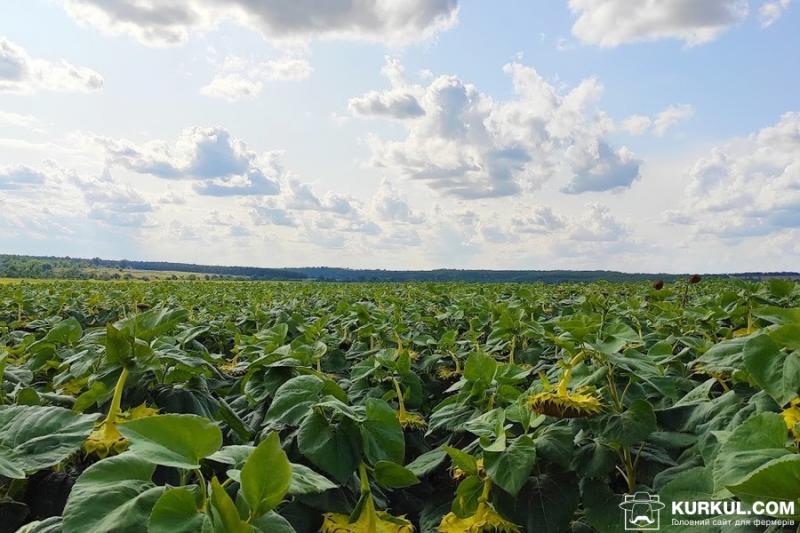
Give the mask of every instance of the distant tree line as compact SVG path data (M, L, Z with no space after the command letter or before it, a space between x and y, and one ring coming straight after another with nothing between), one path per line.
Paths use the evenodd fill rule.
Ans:
M189 273L179 278L176 274L158 275L159 279L223 279L272 280L307 280L349 282L393 282L416 281L442 282L447 281L490 283L540 282L547 283L606 281L612 282L641 281L660 279L668 282L683 278L686 274L642 273L627 273L603 270L571 271L565 270L464 270L460 269L414 270L351 269L330 267L268 268L237 266L215 266L157 261L109 260L99 258L41 257L13 255L0 255L0 277L19 278L101 279L108 280L133 278L132 270L158 273ZM776 277L800 278L800 274L793 272L748 272L724 275L741 279L754 280ZM138 279L149 279L151 276L139 276Z

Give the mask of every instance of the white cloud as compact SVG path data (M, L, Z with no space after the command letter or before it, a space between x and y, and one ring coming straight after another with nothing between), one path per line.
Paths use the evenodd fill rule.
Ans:
M623 120L621 125L622 129L634 135L641 135L648 131L652 125L653 120L649 117L644 115L633 115Z
M595 203L587 204L583 215L570 223L569 234L570 238L577 241L602 242L608 242L619 241L628 236L629 230L626 225L615 218L608 207Z
M516 233L547 234L563 229L566 225L566 222L562 216L556 213L548 206L534 206L526 216L516 217L512 220L512 228Z
M227 56L223 62L221 69L207 85L201 88L201 94L208 96L221 98L231 102L256 96L262 92L265 83L272 81L297 81L305 79L311 75L312 69L306 58L289 56L262 62L258 62L235 56Z
M515 95L510 101L497 101L455 76L439 76L426 86L409 84L395 62L389 60L383 71L393 87L384 93L369 93L357 102L387 100L401 92L414 96L424 114L393 113L393 118L405 118L406 137L399 141L385 141L375 136L366 139L372 152L372 164L413 180L420 180L441 193L467 199L514 195L526 189L535 189L544 182L557 177L566 178L565 192L576 193L628 187L638 178L640 162L627 148L614 148L605 137L613 128L613 123L596 105L603 88L594 78L585 79L566 94L546 81L532 68L516 63L505 65L504 70L512 79Z
M281 152L271 151L260 155L249 149L244 141L232 138L229 132L222 128L191 127L184 130L175 143L171 144L164 141L151 141L140 145L127 141L97 137L96 141L105 147L109 165L117 165L139 173L148 174L167 179L188 179L197 180L195 190L201 195L222 196L275 195L280 191L279 177L284 173L280 160Z
M20 46L0 36L0 92L23 93L29 93L39 90L46 90L66 92L93 92L101 90L103 86L103 79L100 74L88 68L74 65L64 60L53 62L42 59L34 59Z
M24 189L43 185L47 178L46 174L39 170L23 165L18 165L14 166L8 166L0 169L0 190Z
M185 43L192 32L211 30L223 20L232 20L261 32L266 37L273 40L303 40L315 37L377 41L395 45L427 39L453 26L456 22L458 7L456 0L372 0L319 2L315 0L173 0L166 2L151 0L66 0L66 7L71 16L80 22L108 32L127 34L148 45L167 46Z
M800 228L800 112L791 112L783 115L777 123L747 137L732 140L712 148L708 155L698 160L689 171L689 183L682 207L667 214L667 222L694 226L698 231L730 238L739 238L776 233L793 228Z
M765 2L759 9L759 16L762 27L769 27L777 21L790 6L792 0L777 0Z
M35 117L31 115L26 115L10 112L0 111L0 127L1 125L23 128L39 132L43 131L41 122Z
M372 211L382 220L412 224L422 224L425 220L423 215L411 209L406 197L399 192L392 184L389 180L384 179L372 199L371 204Z
M573 34L585 43L611 47L626 43L667 38L682 40L689 46L702 44L713 40L730 27L744 20L748 15L748 0L569 0L569 7L577 17L572 29Z
M653 121L653 134L658 137L662 137L669 128L680 122L691 118L694 114L694 109L691 105L683 104L670 106L661 112L657 114Z
M644 115L633 115L623 120L620 127L625 131L634 135L641 135L649 131L656 137L663 137L669 129L683 121L687 120L694 116L694 107L688 104L677 104L669 106L651 118Z
M361 97L351 98L348 103L348 108L353 113L365 117L376 117L406 119L422 116L426 113L422 108L414 95L402 90L393 90L385 92L371 91Z

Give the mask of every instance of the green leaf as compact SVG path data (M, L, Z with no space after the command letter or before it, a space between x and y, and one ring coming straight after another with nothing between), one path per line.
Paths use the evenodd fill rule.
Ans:
M781 407L797 396L800 389L800 354L796 352L787 354L781 350L779 345L768 335L758 335L747 342L744 348L743 357L746 368L756 383L768 393Z
M0 476L1 476L13 479L26 479L26 474L24 470L18 466L18 461L15 452L11 449L4 446L0 446Z
M185 310L177 309L155 308L120 321L114 326L129 337L150 341L161 335L168 333L179 324L187 319L189 313Z
M444 449L456 466L468 474L475 475L478 473L477 461L473 456L457 448L446 446Z
M447 456L447 452L442 448L437 448L426 452L419 456L405 467L418 477L422 477L427 475L437 469L442 463Z
M292 475L288 492L291 495L301 495L319 493L336 488L337 486L325 477L306 466L301 464L291 463Z
M288 521L280 515L273 511L272 511L260 517L252 522L253 527L263 533L296 533L296 531Z
M151 533L211 533L211 521L207 515L199 511L197 499L194 493L185 487L179 487L165 490L155 504L149 519L147 531Z
M624 446L631 446L646 439L657 428L656 417L652 405L645 400L639 399L632 402L628 408L622 413L609 416L602 433L609 441Z
M289 425L298 425L303 418L307 415L313 405L318 402L324 383L320 378L312 375L303 375L291 379L278 388L266 416L267 421L276 422Z
M80 449L83 442L93 430L98 414L81 415L60 407L48 406L0 406L0 469L5 468L7 477L17 477L20 471L33 472L55 465Z
M131 339L122 332L116 328L109 322L106 326L106 338L105 342L106 352L106 359L111 363L120 365L124 367L129 368L133 363L133 359Z
M131 421L119 426L119 430L128 441L130 451L155 464L187 469L196 469L200 467L199 461L217 451L222 443L222 432L215 423L203 417L195 415L166 414L153 416Z
M390 461L379 461L374 466L374 472L375 480L382 486L386 488L393 489L403 488L415 485L420 482L416 475L409 469Z
M213 477L210 484L211 488L210 494L211 512L214 526L214 530L226 533L250 533L254 530L248 523L242 520L234 503L216 478L217 477Z
M486 354L479 352L474 352L467 359L464 369L464 378L469 381L481 381L485 383L490 383L494 377L497 367L497 361L492 357Z
M735 495L747 503L758 501L781 501L794 502L795 513L790 515L775 515L793 518L800 518L800 455L790 454L771 461L755 470L738 484L728 485L729 490Z
M292 475L292 468L285 452L281 447L280 439L278 433L272 433L256 447L244 465L241 471L241 487L242 493L251 510L251 517L258 517L275 508L283 499L288 492Z
M527 531L547 533L560 533L569 530L569 524L579 504L579 497L578 484L576 478L570 474L545 474L533 477L516 498L518 508L523 510L522 516L518 517L519 522L527 526ZM607 531L620 531L615 528Z
M460 518L467 517L475 513L479 502L478 502L483 490L483 483L477 475L471 475L460 482L456 490L456 494L452 504L452 512Z
M163 487L156 487L151 480L155 465L129 454L124 454L99 461L83 472L72 488L63 513L63 533L137 533L142 531L142 524L146 524L152 508L162 493Z
M726 488L740 484L756 469L777 458L791 453L784 448L787 438L787 429L780 414L767 412L749 418L745 422L738 426L720 448L713 464L713 477L715 493L724 496Z
M229 445L223 447L219 450L206 458L208 460L215 461L224 464L233 465L240 468L246 461L255 448L255 446L247 445Z
M524 435L515 439L505 451L497 453L484 452L484 461L486 470L493 482L513 496L517 494L526 482L536 461L536 450L534 442L530 437Z
M405 452L405 440L402 428L395 412L385 401L376 399L368 399L366 403L366 419L361 426L361 430L365 457L373 464L383 460L392 461L396 463L403 463Z
M771 295L777 298L782 298L791 294L795 287L795 281L784 279L773 278L773 279L768 280L768 287Z
M341 483L347 482L351 477L357 466L360 459L360 448L358 438L358 430L348 418L337 425L330 424L322 414L313 412L301 424L298 434L298 446L301 453L305 456L315 465L332 476Z

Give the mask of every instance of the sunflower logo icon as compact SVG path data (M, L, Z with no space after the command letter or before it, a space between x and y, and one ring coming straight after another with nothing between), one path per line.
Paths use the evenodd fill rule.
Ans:
M623 501L618 505L624 511L624 523L626 531L656 531L660 529L660 512L665 506L660 500L659 495L652 495L646 492L637 492L632 495L626 494Z

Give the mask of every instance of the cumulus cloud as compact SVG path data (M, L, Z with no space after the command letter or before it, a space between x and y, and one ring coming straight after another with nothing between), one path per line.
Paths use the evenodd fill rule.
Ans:
M257 225L273 225L291 227L296 227L299 225L297 221L287 210L283 208L266 205L267 206L254 206L251 210L252 221Z
M547 234L563 229L566 225L564 217L556 213L548 206L534 206L526 216L516 217L512 220L512 228L516 233Z
M575 220L571 222L569 230L569 237L574 240L578 241L601 242L610 242L619 241L628 236L629 230L625 224L617 220L607 206L595 203L591 203L586 206L583 214Z
M383 220L411 224L420 224L425 221L424 216L411 208L406 197L399 191L395 188L389 180L384 179L372 199L371 206L372 210L377 216Z
M265 83L272 81L298 81L308 78L313 70L306 58L286 57L260 62L250 60L236 56L227 56L223 62L221 69L207 85L201 88L201 94L224 99L231 102L256 96L262 92Z
M593 77L585 80L565 93L543 79L533 68L517 63L508 64L503 69L512 79L515 96L509 101L497 101L455 76L438 76L426 86L407 83L396 61L389 60L383 72L393 87L384 93L373 92L349 102L360 111L373 110L372 115L384 115L403 120L408 135L401 141L387 141L371 135L367 140L372 153L371 164L413 180L420 180L441 193L466 199L514 195L526 189L534 189L553 177L566 177L569 182L563 189L567 192L601 191L627 187L638 178L640 161L627 149L613 147L605 137L613 128L613 123L596 105L603 88ZM413 96L421 111L388 113L389 105L399 93Z
M361 97L351 98L348 103L349 110L355 114L366 117L385 117L403 119L423 116L425 113L414 95L400 90L394 90L385 92L371 91Z
M569 0L569 8L577 17L571 32L583 42L606 47L613 47L621 44L667 38L682 40L689 46L699 45L713 40L730 27L744 20L748 15L748 0L644 0L633 2L629 0Z
M276 195L280 190L279 178L284 174L280 159L282 152L272 151L260 155L249 149L244 141L232 137L228 131L222 128L193 127L185 129L174 144L158 140L141 144L99 137L95 139L104 147L109 165L117 165L139 173L148 174L167 179L187 179L196 180L195 189L199 194L211 196L231 196Z
M71 16L82 23L109 32L127 34L148 45L165 46L185 43L192 32L210 30L224 20L232 20L261 32L267 38L277 40L303 40L313 37L354 39L400 44L426 39L455 25L458 9L457 0L362 0L350 2L319 2L314 0L173 0L166 2L151 0L66 0L66 7Z
M621 128L625 131L634 135L640 135L650 132L657 137L663 137L667 131L676 125L694 116L694 107L687 104L678 104L669 106L651 118L645 115L633 115L625 119L621 123Z
M103 79L100 74L88 68L74 65L63 60L53 62L43 59L34 59L20 46L0 36L0 92L21 93L29 93L39 90L46 90L68 92L93 92L101 90L103 86Z
M766 27L770 26L776 22L790 6L792 0L777 0L775 1L769 1L764 3L759 9L759 16L762 27Z
M39 186L44 184L47 178L46 174L43 172L24 165L0 167L0 190L15 190L29 188Z
M85 197L90 206L87 213L89 218L101 221L113 226L141 227L151 225L147 215L153 211L152 205L139 193L127 186L117 186L110 187L108 183L102 183L102 191L89 187L85 192Z
M744 138L735 139L712 148L708 155L697 160L689 172L689 183L683 203L680 208L667 213L667 222L693 226L703 232L734 238L769 234L800 227L800 112L791 112L783 115L777 123Z

